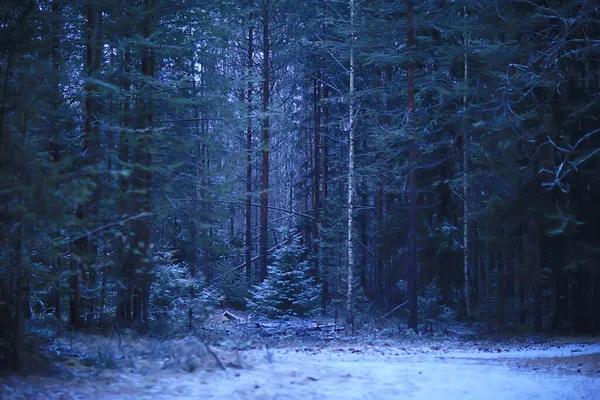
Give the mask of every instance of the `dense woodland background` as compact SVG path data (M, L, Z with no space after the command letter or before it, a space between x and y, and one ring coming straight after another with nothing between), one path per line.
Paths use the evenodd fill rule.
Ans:
M325 314L344 316L349 333L360 326L356 315L380 316L392 311L407 316L408 328L422 330L443 319L457 318L482 324L487 331L581 333L600 333L600 5L588 0L223 0L2 0L0 10L0 362L18 368L22 347L50 325L55 333L67 329L95 331L115 325L148 330L159 325L194 330L210 306L245 308L271 316Z

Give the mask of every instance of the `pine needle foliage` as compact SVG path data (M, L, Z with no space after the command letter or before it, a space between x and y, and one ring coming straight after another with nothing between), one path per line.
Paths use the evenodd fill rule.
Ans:
M297 316L304 316L312 314L319 307L320 285L308 273L310 266L310 260L307 256L307 249L301 242L301 235L292 229L284 233L285 242L274 254L272 262L268 269L268 278L251 291L251 297L248 301L248 307L255 308L270 317Z

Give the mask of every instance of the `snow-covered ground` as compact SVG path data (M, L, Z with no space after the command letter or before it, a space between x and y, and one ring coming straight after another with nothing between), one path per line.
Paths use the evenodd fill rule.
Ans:
M30 379L22 384L28 386L28 394L21 398L142 399L203 399L320 400L333 399L352 400L423 399L463 400L578 399L600 400L600 344L537 346L502 348L498 346L469 344L454 347L440 344L421 344L404 346L400 343L386 343L374 345L344 344L318 348L308 347L241 351L233 362L224 361L228 367L226 371L198 371L191 373L157 369L141 374L133 370L127 371L104 372L93 378L62 382ZM558 372L550 368L532 368L536 360L551 364L566 359L574 359L577 364L582 356L593 366L584 373L573 370ZM22 387L13 393L24 393ZM5 398L14 398L5 393Z

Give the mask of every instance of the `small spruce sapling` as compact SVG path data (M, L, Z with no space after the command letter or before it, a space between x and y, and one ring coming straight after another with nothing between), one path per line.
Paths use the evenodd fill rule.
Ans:
M258 308L269 317L296 316L306 316L311 314L319 307L320 285L309 275L310 261L307 256L307 250L301 243L301 236L294 230L283 232L285 243L274 253L272 261L268 268L268 276L266 280L254 287L248 300L248 308Z

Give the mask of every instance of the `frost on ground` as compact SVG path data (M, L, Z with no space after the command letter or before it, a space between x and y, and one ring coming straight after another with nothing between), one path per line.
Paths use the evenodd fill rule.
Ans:
M127 368L115 369L105 368L88 375L74 375L67 378L13 378L0 380L2 399L72 399L290 399L380 399L487 399L600 399L600 344L558 344L521 347L465 342L414 342L410 344L391 340L370 343L336 341L327 345L287 347L274 349L259 348L237 351L213 349L227 369L222 371L208 356L194 367L171 368L163 364L171 359L149 359L133 361ZM169 351L176 350L177 345L170 344Z

